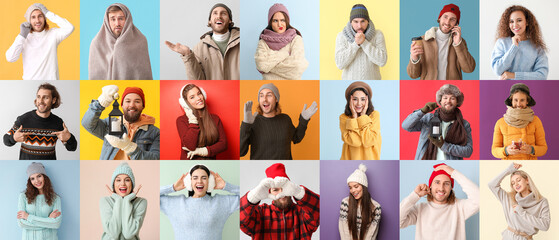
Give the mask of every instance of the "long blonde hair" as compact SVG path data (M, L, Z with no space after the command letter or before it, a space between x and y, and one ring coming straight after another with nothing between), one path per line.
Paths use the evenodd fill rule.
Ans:
M540 193L537 188L535 184L531 178L526 172L521 170L517 170L511 174L511 179L514 175L518 175L528 181L528 185L529 191L533 193L535 198L538 202L542 199L544 198ZM514 189L514 187L511 180L510 182L511 189L512 190L508 192L508 195L510 199L513 204L518 204L515 198L515 197L517 193Z

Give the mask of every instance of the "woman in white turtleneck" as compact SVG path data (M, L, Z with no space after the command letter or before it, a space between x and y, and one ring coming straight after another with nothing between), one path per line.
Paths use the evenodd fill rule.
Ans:
M533 235L537 234L539 230L547 231L550 224L550 213L548 201L540 194L530 176L524 171L518 169L523 165L515 163L513 163L489 183L489 187L502 204L506 221L509 226L502 233L503 240L525 240L532 239ZM507 192L499 186L501 182L509 174L511 175L510 179L511 191Z

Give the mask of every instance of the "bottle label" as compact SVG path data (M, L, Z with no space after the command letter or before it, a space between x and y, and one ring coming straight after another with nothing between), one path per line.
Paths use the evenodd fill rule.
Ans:
M433 126L433 130L432 131L434 132L431 132L435 135L441 134L440 133L440 127L438 126Z

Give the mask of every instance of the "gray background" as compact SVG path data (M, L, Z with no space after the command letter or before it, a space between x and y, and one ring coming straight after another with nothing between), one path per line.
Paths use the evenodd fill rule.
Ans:
M38 86L45 82L41 81L0 81L0 89L4 90L0 97L0 101L2 104L2 116L0 119L0 126L4 136L12 127L17 117L31 110L35 110L34 99L35 101ZM68 129L75 137L78 142L78 148L73 152L67 151L62 143L58 141L56 147L57 160L79 160L80 146L80 133L79 129L80 125L79 95L80 91L79 85L79 81L47 81L56 87L61 96L61 100L62 104L57 108L52 110L52 113L63 119ZM1 144L0 149L1 153L0 160L19 160L20 143L11 147Z

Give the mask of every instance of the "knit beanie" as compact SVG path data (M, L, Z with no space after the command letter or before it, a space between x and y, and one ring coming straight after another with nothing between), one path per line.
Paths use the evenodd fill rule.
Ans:
M186 108L189 106L185 103L187 102L183 99L187 96L182 97L184 96L182 94L184 90L188 85L193 85L195 84L190 83L185 85L181 88L181 89L179 93L179 104L180 104L182 108ZM198 88L199 88L204 97L204 100L207 100L207 96L205 91L202 87L195 85Z
M142 89L138 87L127 87L124 92L122 96L121 103L121 107L123 104L124 99L128 94L133 93L135 93L139 95L141 97L142 101L143 107L145 107L145 98L144 93Z
M202 164L198 164L193 166L189 169L187 176L183 179L183 182L187 191L193 191L191 183L191 175L190 173L194 167L198 166L202 166L208 169L208 170L210 169L206 166ZM216 184L214 175L210 173L208 181L208 187L207 192L212 192L214 189Z
M127 175L131 179L132 183L132 189L134 188L135 184L135 180L133 172L127 162L121 162L118 167L114 170L111 181L111 187L114 191L114 183L115 179L118 175L123 174Z
M286 178L290 180L286 173L286 172L284 164L280 163L275 163L266 169L265 172L267 177L270 178L274 179L278 177L281 178Z
M447 172L443 170L438 170L440 171L433 171L430 177L429 182L429 187L431 187L431 184L435 177L442 174L443 175L445 175L449 177L451 182L451 186L453 189L454 184L454 180ZM443 163L435 165L434 164L433 168L436 168L441 165L447 165Z
M28 177L31 177L31 175L39 173L46 175L46 171L44 165L41 163L36 162L32 162L28 167L27 169L27 173Z
M368 182L367 177L365 173L367 169L367 168L364 164L360 164L358 168L347 178L347 183L354 182L356 182L366 187L368 187Z
M275 13L278 12L282 12L286 14L289 19L289 13L287 9L283 4L280 3L276 3L270 7L268 15L268 21L269 23Z
M456 25L458 25L460 20L460 10L458 6L454 4L448 4L447 6L446 4L440 12L438 19L440 19L443 14L447 12L451 12L455 14L457 18L457 22Z
M355 18L362 18L367 19L367 21L371 22L369 16L367 8L362 4L355 4L352 8L350 14L350 22Z
M359 89L360 88L365 90L365 94L367 95L369 100L371 100L372 96L372 90L370 86L366 83L361 81L356 81L349 85L346 90L345 93L346 100L349 101L350 98L353 90L355 89Z
M209 17L208 20L212 19L211 18L211 15L214 9L218 7L222 7L225 8L228 13L230 19L232 22L233 17L232 16L232 12L230 8L226 5L222 3L218 3L214 5L211 9L209 13Z
M39 6L38 8L38 3L35 3L30 6L29 7L26 12L24 16L29 23L30 21L32 12L35 10L40 10ZM42 14L47 14L45 13L44 13Z
M268 83L263 85L262 85L258 92L257 99L259 99L259 95L260 93L263 89L267 89L271 90L276 98L276 102L279 102L280 98L280 96L278 88L272 83Z
M460 107L463 103L464 99L464 95L457 86L450 84L444 84L436 93L436 100L439 105L443 95L448 94L453 95L457 100L457 107Z
M520 91L524 92L528 97L528 101L527 106L530 107L534 106L536 103L536 101L530 95L530 90L528 86L523 83L517 83L513 85L512 85L510 89L510 93L509 97L505 100L505 104L512 107L512 96L515 92Z

